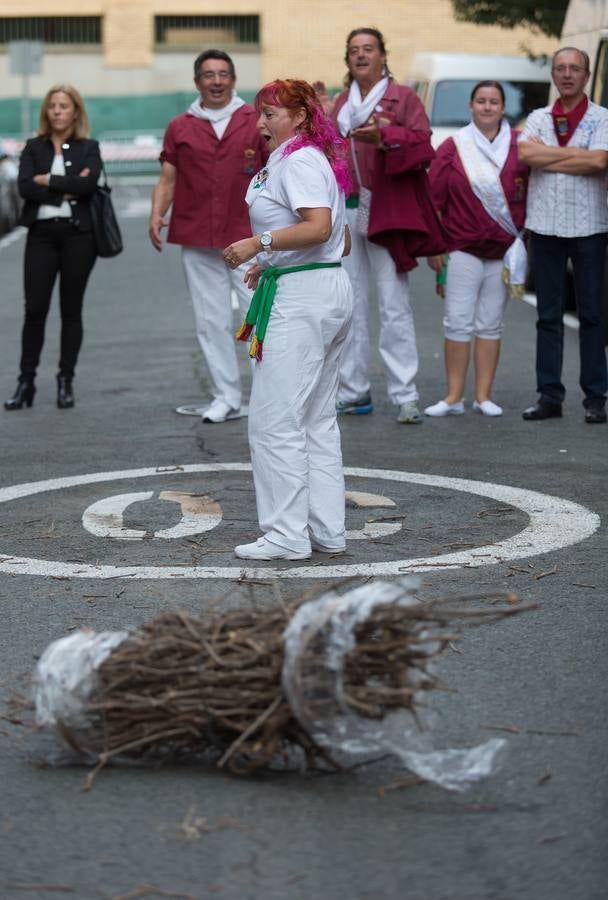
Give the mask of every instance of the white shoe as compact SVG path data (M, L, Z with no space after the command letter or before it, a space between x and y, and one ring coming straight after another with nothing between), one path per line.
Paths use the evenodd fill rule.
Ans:
M343 554L346 550L346 546L345 544L339 547L331 547L320 542L315 539L311 536L310 540L312 549L317 552L328 554Z
M215 399L210 406L202 411L202 418L203 422L212 423L219 423L224 422L230 419L237 418L241 415L240 409L233 409L224 400Z
M424 414L433 417L441 417L451 415L463 415L465 411L463 400L453 404L448 404L445 400L440 400L439 402L424 409Z
M490 400L486 400L479 403L475 401L473 404L473 410L487 416L497 417L503 415L503 409L499 406Z
M256 542L237 546L234 551L236 556L243 559L266 560L284 559L289 560L302 560L311 558L311 550L301 552L293 551L268 541L265 537L259 537Z

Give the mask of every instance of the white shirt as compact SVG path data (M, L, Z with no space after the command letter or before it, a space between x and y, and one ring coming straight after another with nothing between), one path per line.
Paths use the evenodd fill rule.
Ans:
M284 157L285 142L271 154L265 167L252 179L245 198L249 207L251 225L253 234L280 229L303 221L295 210L302 208L327 208L331 210L332 234L327 242L298 250L262 252L257 255L257 262L264 268L271 266L291 266L319 262L340 262L344 248L344 229L346 224L344 195L340 193L335 176L325 155L315 147L304 147Z
M548 172L534 166L531 170L528 190L526 228L540 234L561 237L582 237L608 231L608 171L586 175L576 175ZM595 150L608 150L608 110L590 101L586 112L576 129L567 146ZM533 137L538 137L548 146L559 147L550 106L531 112L519 140L526 141Z
M37 218L39 220L49 219L58 217L63 218L72 218L72 210L69 203L64 200L59 207L49 204L42 204L39 208ZM55 175L65 175L65 168L63 154L54 155L52 166L51 165L50 174Z

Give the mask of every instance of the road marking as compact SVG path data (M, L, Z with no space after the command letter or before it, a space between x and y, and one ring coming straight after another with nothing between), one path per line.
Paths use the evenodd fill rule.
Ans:
M0 555L0 572L80 578L191 579L225 578L234 579L249 575L259 578L340 578L358 575L375 576L396 576L406 573L477 568L552 552L579 542L591 536L600 526L600 517L580 504L534 491L479 481L385 469L345 468L345 477L424 485L430 488L458 491L486 497L517 508L528 515L529 523L521 532L502 541L468 550L412 559L322 566L308 564L284 568L236 566L127 566L93 565ZM0 503L48 492L82 485L179 474L227 472L248 473L252 466L242 463L209 463L103 472L25 483L0 489Z
M19 226L4 236L0 238L0 250L9 246L24 237L28 230L24 227Z
M121 494L105 498L90 505L85 511L82 517L83 527L96 537L106 537L123 540L142 540L149 534L146 530L126 528L123 517L127 508L134 503L149 500L155 495L153 491ZM176 539L197 534L211 530L222 522L222 511L218 502L206 496L172 491L164 491L159 494L159 499L180 504L182 515L181 521L173 527L157 531L150 535L153 539Z

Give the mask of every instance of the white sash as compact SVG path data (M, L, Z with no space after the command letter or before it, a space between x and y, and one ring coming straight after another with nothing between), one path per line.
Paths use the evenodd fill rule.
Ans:
M358 83L354 79L350 87L348 98L342 107L337 117L337 122L340 133L343 137L347 137L351 130L358 128L366 123L387 89L389 82L389 77L384 77L373 87L364 99L362 99Z
M514 240L504 256L504 265L503 278L508 285L513 296L522 296L524 292L527 268L527 253L522 237L522 232L518 232L513 220L500 178L500 173L509 153L511 138L511 130L509 124L503 119L499 133L492 143L471 123L454 135L454 141L472 190L492 219L507 232L513 236Z

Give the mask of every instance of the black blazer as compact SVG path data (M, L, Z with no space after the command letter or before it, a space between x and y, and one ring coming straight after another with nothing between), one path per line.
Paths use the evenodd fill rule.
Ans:
M91 139L68 139L62 146L66 174L62 176L51 174L48 187L37 184L33 180L34 175L49 173L53 160L54 150L51 138L37 137L28 140L21 154L18 181L19 192L25 201L19 224L29 227L37 220L39 206L43 204L61 206L64 194L73 194L77 199L68 200L72 208L74 225L81 231L91 231L91 220L89 206L91 197L95 190L102 166L98 142ZM87 166L90 170L90 174L83 177L78 174Z

